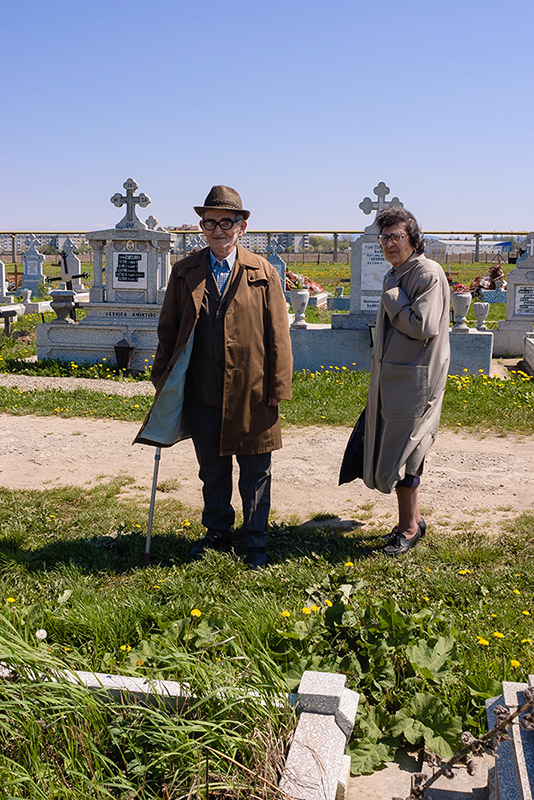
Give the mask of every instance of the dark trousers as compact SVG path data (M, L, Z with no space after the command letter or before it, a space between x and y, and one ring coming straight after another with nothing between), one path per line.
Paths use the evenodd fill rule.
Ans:
M208 534L217 532L230 537L235 520L235 513L231 504L232 490L232 456L219 456L219 446L222 418L222 409L205 405L199 401L190 399L187 403L188 418L199 467L199 476L203 484L203 494L204 506L202 520ZM238 484L243 508L243 527L241 533L241 541L245 547L263 547L267 545L268 535L266 531L270 506L271 472L271 452L262 454L236 456L240 471Z

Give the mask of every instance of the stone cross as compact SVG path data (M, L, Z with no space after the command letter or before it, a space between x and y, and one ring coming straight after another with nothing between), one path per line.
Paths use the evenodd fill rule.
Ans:
M278 239L270 241L272 242L267 246L268 260L276 269L279 275L281 281L283 292L286 288L286 264L279 255L283 248Z
M147 206L151 203L151 199L145 194L141 193L135 198L134 193L140 187L134 179L130 178L122 185L126 191L126 197L117 192L110 198L110 202L119 208L126 204L126 213L122 220L114 226L117 229L145 229L148 227L137 216L135 212L135 206L138 205L143 208Z
M79 276L81 272L81 262L75 252L76 248L70 237L67 237L63 244L63 250L65 254L64 261L62 258L62 281L72 284L68 288L78 291L82 291L84 287Z
M527 250L528 254L530 257L534 256L534 232L530 232L527 239Z
M146 224L149 230L155 230L159 224L159 220L153 216L151 214L146 220Z
M74 242L69 238L71 237L67 237L64 242L63 247L65 251L67 256L70 256L75 255L75 247Z
M283 249L283 247L277 239L276 241L272 241L267 247L267 253L272 256L276 257Z
M390 188L382 181L372 190L377 196L377 201L372 201L370 197L365 197L359 205L359 207L365 214L369 214L375 209L377 213L390 206L403 206L398 197L394 197L389 201L385 200L386 195L390 193Z
M30 249L33 247L35 248L38 243L38 239L35 235L31 234L27 234L29 235L25 238L25 243L27 248Z

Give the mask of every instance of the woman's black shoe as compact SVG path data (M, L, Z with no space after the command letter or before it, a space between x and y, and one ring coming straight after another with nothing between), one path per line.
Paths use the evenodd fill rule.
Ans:
M403 554L413 547L417 545L421 538L421 529L419 526L417 532L412 537L408 538L402 533L397 533L393 541L392 541L385 546L384 551L387 555L394 556Z
M395 526L390 533L384 535L380 538L387 543L393 542L398 532L398 526ZM420 532L420 537L423 538L426 536L426 522L422 516L418 524Z

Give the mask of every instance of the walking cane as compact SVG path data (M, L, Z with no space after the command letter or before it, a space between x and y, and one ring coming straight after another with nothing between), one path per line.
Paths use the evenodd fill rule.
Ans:
M145 549L143 557L143 566L150 564L150 556L151 538L154 512L155 502L155 498L159 465L161 454L161 447L157 445L154 460L154 468L149 513Z

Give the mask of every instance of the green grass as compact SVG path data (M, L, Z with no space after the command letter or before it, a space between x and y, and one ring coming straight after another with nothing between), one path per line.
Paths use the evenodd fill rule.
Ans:
M534 433L534 383L524 372L514 372L508 380L480 375L450 376L447 381L442 413L441 423L443 427L458 428L481 433L489 431L502 434L513 432L527 435ZM293 375L293 400L281 402L280 411L283 425L329 425L352 426L366 402L369 374L325 364L318 372L302 371ZM82 389L68 390L50 389L25 391L16 387L0 387L0 412L16 415L32 414L47 416L112 418L142 422L153 400L153 395L138 395L127 397Z
M0 797L94 798L161 798L165 786L170 798L182 797L197 781L192 797L205 796L206 764L210 783L224 786L228 796L238 796L236 786L263 798L273 794L229 758L272 783L293 724L290 711L276 709L272 699L295 688L304 669L344 671L350 687L362 693L356 731L351 747L355 771L369 771L393 756L396 747L405 743L407 726L433 712L431 747L444 755L456 747L462 727L476 732L484 728L484 697L498 693L500 680L524 680L534 667L531 618L534 613L534 582L532 578L534 516L527 513L504 525L500 535L490 540L472 524L435 537L431 528L425 542L403 559L389 560L382 554L381 525L345 530L298 528L284 522L272 525L269 569L253 574L233 555L209 553L202 562L187 563L188 548L203 533L198 513L160 492L157 497L151 567L141 568L148 502L124 498L126 478L89 489L71 488L24 492L0 489L3 513L0 528L0 640L3 661L47 675L53 669L74 668L185 681L200 701L176 714L157 708L107 702L76 687L21 681L0 686ZM48 632L45 642L35 638L41 628Z

